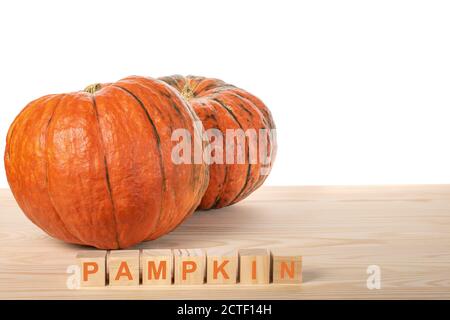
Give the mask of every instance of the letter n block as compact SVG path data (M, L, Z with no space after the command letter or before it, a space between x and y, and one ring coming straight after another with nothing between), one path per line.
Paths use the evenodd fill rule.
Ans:
M172 250L168 249L150 249L142 251L141 259L142 277L142 285L172 285L173 267L173 257Z
M207 249L207 284L236 284L237 280L238 268L238 253L236 249L232 248L217 248Z
M264 249L239 249L240 265L240 282L243 284L268 284L270 281L270 256L268 250Z
M140 273L139 272L139 250L113 250L109 253L107 261L108 263L109 281L110 286L138 286Z
M106 285L106 251L102 250L87 250L78 252L77 256L76 256L81 273L80 286L83 287L101 287Z
M179 285L183 285L204 284L206 267L206 256L204 250L200 249L174 249L175 272L174 275L174 283Z
M302 257L298 249L282 248L278 249L272 249L271 252L272 268L273 274L272 272L273 283L280 284L300 284L302 281Z

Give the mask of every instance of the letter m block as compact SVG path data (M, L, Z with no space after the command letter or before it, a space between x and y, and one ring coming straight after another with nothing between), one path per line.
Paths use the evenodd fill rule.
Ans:
M172 250L168 249L150 249L142 251L141 259L142 279L142 285L172 285L173 269L174 259L173 255Z

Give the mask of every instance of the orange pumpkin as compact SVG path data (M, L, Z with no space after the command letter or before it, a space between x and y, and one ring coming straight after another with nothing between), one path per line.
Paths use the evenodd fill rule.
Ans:
M249 129L253 129L259 133L257 139L258 145L261 139L265 140L267 144L264 162L259 155L256 163L249 158L250 150L248 136L245 141L236 139L235 144L242 144L234 149L234 163L230 163L224 160L223 163L212 163L210 167L210 181L206 192L198 208L203 209L219 208L233 204L245 198L262 185L270 171L276 155L276 146L275 127L270 111L261 100L246 91L216 79L194 76L186 76L175 75L161 78L180 92L191 105L202 122L205 130L214 129L220 130L223 137L223 153L225 159L227 130L242 129L245 133ZM237 163L237 153L239 147L243 147L245 154L245 163Z
M145 240L155 239L171 231L193 212L200 202L208 183L208 168L205 163L176 165L171 160L171 152L175 142L171 141L172 129L185 128L194 136L197 117L191 108L175 90L162 81L140 77L129 77L114 83L90 86L84 91L44 96L30 103L18 116L9 129L5 154L5 167L11 189L19 205L29 219L51 236L72 243L88 245L104 249L126 248Z

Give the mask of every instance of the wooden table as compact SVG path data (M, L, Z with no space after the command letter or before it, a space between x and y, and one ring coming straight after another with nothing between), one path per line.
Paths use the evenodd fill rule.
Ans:
M420 298L450 298L450 186L433 186L311 187L264 187L240 204L219 210L197 213L172 233L158 240L141 244L135 248L177 248L210 247L228 245L239 247L301 247L304 254L304 281L303 285L223 286L216 285L153 287L88 289L70 290L66 288L66 268L74 262L75 253L83 247L67 244L49 237L25 218L13 199L9 190L0 190L0 299L43 298L74 299L108 298L147 299L157 298L210 299L218 298L231 299L305 299L328 298L360 299L399 298L413 299ZM377 265L381 271L381 289L368 289L366 283L368 265Z

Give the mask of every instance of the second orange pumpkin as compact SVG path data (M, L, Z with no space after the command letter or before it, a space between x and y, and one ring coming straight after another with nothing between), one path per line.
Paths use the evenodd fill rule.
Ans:
M262 185L269 173L275 159L277 146L274 132L275 126L271 113L262 101L248 92L217 79L194 76L186 76L174 75L160 78L180 92L191 105L202 122L205 129L219 129L225 138L227 129L235 130L240 128L244 131L251 129L258 131L261 129L266 130L268 136L258 136L258 144L260 139L267 138L268 145L265 164L259 157L257 163L249 163L249 147L248 138L245 147L245 163L213 163L210 167L210 181L206 192L198 208L203 209L221 208L238 202L245 198Z

